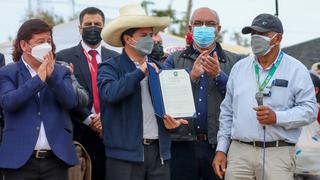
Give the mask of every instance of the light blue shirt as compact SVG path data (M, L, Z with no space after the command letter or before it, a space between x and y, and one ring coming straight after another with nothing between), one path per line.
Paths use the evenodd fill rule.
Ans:
M315 96L315 92L309 72L303 64L294 58L284 53L284 55L280 64L272 78L269 82L266 89L271 92L271 96L262 98L264 105L269 106L276 114L276 124L266 126L266 142L281 140L291 143L297 143L301 131L301 127L310 123L316 120L318 110ZM221 151L226 153L232 140L239 140L247 142L259 141L263 141L263 129L256 117L256 112L252 109L257 106L255 95L258 91L258 87L253 64L258 63L259 67L260 85L264 80L270 71L272 64L269 68L263 69L253 55L241 60L235 64L231 71L227 85L227 90L225 98L220 107L221 111L219 119L220 125L218 135L218 145L216 151ZM275 79L288 82L287 87L284 87L272 85Z

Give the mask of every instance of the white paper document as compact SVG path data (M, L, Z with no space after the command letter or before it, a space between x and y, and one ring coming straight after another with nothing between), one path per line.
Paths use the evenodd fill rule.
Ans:
M164 107L165 111L165 114L169 115L175 118L184 117L191 117L195 115L195 108L193 95L192 88L189 75L186 70L163 70L159 75L161 89Z

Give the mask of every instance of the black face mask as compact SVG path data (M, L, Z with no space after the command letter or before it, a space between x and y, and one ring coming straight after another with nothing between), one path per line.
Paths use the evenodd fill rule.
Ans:
M95 26L92 26L88 27L84 27L83 29L82 38L85 43L89 45L96 45L100 43L102 39L101 38L100 33L101 35L102 28Z
M150 55L149 56L153 59L159 61L160 61L164 54L163 47L161 44L157 43L155 43L153 47L153 49Z

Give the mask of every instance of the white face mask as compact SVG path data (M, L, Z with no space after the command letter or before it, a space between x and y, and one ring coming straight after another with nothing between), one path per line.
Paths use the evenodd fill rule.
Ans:
M31 55L35 58L40 62L42 63L44 60L44 56L50 52L51 50L52 52L52 46L50 44L46 43L42 43L42 44L37 45L33 47L32 46Z

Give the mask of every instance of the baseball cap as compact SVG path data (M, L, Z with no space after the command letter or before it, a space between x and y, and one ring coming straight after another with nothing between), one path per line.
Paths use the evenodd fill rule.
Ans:
M282 33L283 35L283 27L281 22L279 18L273 15L264 13L265 14L261 14L254 18L253 22L252 22L251 26L247 26L242 29L242 33L245 34L253 33L251 32L254 30L260 32L269 32L273 31L278 33Z

